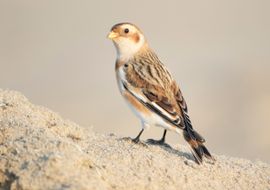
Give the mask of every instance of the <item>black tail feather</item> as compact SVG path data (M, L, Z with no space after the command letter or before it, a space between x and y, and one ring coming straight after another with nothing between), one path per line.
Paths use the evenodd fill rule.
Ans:
M202 162L203 156L203 152L201 148L202 147L196 147L198 148L192 147L192 153L194 157L196 162L199 164L203 163Z
M210 153L207 148L203 145L201 145L201 146L203 150L204 155L209 159L213 159L212 155Z
M214 160L212 156L208 150L203 144L205 141L205 139L198 133L194 130L190 128L186 128L183 132L184 137L187 142L188 142L192 149L192 153L195 159L195 160L198 164L202 163L203 159L204 156L209 159L210 159Z

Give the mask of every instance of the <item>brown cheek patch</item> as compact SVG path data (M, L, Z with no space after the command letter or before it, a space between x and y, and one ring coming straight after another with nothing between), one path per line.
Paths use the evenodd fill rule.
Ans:
M131 37L134 42L137 43L139 42L140 38L139 34L136 33L131 36L133 37Z

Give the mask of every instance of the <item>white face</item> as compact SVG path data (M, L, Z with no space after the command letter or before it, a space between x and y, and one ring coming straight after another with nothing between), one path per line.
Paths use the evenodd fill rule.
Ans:
M111 38L113 41L117 51L117 59L124 61L125 61L133 57L141 48L145 43L145 39L142 33L134 26L130 24L118 24L120 25L115 25L112 29L111 33L115 33L115 37Z

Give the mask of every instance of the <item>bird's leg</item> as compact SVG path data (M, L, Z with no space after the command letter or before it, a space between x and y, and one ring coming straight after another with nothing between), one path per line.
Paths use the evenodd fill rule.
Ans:
M135 143L141 142L140 141L140 137L144 130L145 129L142 129L137 136L138 137L136 137L133 139L131 140Z
M140 141L140 137L144 130L144 127L135 138L127 137L126 137L120 139L125 140L132 141L134 143L139 144L145 146L146 146L146 144Z
M163 145L169 147L171 146L169 145L166 143L165 144L165 139L167 131L165 128L162 138L159 140L149 139L148 138L147 143L157 145Z
M162 138L160 140L161 143L165 143L165 138L167 131L168 130L164 130L164 132Z
M160 140L148 139L147 142L151 144L164 144L165 143L165 139L167 131L168 130L164 130L164 132L162 138Z

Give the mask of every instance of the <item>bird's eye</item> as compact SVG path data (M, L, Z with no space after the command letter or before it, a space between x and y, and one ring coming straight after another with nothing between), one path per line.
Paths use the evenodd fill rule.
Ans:
M129 29L127 27L124 31L126 34L129 33Z

